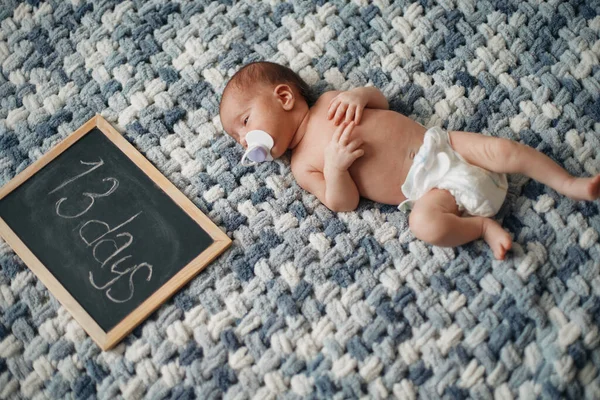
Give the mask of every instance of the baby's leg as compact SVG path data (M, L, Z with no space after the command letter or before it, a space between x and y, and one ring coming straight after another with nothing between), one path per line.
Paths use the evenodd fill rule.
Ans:
M544 154L530 147L517 142L501 138L496 138L468 132L452 131L450 135L452 147L469 163L497 173L519 173L530 177L552 188L562 194L577 200L594 200L600 197L600 174L594 177L584 178L574 177Z
M497 259L504 259L506 252L511 248L512 240L509 234L495 221L489 218L481 217L461 217L454 198L447 190L433 189L416 201L409 217L409 226L415 237L431 244L444 247L454 247L482 238L488 243Z

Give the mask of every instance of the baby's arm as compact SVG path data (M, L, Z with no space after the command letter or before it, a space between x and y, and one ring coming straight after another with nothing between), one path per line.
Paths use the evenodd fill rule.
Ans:
M359 87L351 90L348 92L355 93L360 97L367 101L365 107L369 108L380 109L389 109L389 105L387 100L383 94L378 88L374 87Z
M330 209L337 212L352 211L356 208L360 199L358 188L347 170L356 159L364 155L364 151L358 147L363 143L358 139L350 138L350 134L354 126L354 122L344 123L338 127L325 151L323 173L313 168L298 168L295 172L295 177L299 185L306 190L312 193L324 204Z
M355 88L349 91L341 92L330 101L328 112L328 119L333 119L336 125L343 121L348 122L353 120L358 125L361 119L364 108L389 109L389 105L387 100L380 90L375 87L361 87Z
M358 190L348 171L342 171L326 167L324 172L313 170L305 170L297 171L295 177L299 185L304 189L313 194L327 207L333 211L340 212L351 211L356 209L360 198Z

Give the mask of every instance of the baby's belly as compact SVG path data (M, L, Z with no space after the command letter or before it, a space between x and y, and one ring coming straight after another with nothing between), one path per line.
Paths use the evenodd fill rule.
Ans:
M398 205L406 199L401 190L401 187L405 180L413 160L408 155L398 154L394 158L388 157L364 157L354 162L349 171L358 189L361 196L380 203Z
M354 133L363 140L362 150L366 153L353 163L349 171L362 196L375 201L387 204L398 205L406 199L400 188L405 180L413 161L414 155L422 144L425 128L401 114L389 111L366 109L361 124L356 127Z

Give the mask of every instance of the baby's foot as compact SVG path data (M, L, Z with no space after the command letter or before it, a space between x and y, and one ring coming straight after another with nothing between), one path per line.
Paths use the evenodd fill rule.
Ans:
M505 258L506 253L512 246L512 239L507 231L506 231L495 221L489 218L485 218L483 230L483 238L491 248L496 259L501 260Z
M600 175L594 177L584 178L573 178L571 182L566 183L565 192L566 195L575 200L585 200L592 201L600 198Z

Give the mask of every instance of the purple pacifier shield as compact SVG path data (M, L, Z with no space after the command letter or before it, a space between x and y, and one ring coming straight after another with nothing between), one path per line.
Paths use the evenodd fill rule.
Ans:
M248 153L247 158L254 162L262 162L266 160L266 158L267 154L265 149L261 147L257 147L253 149Z

